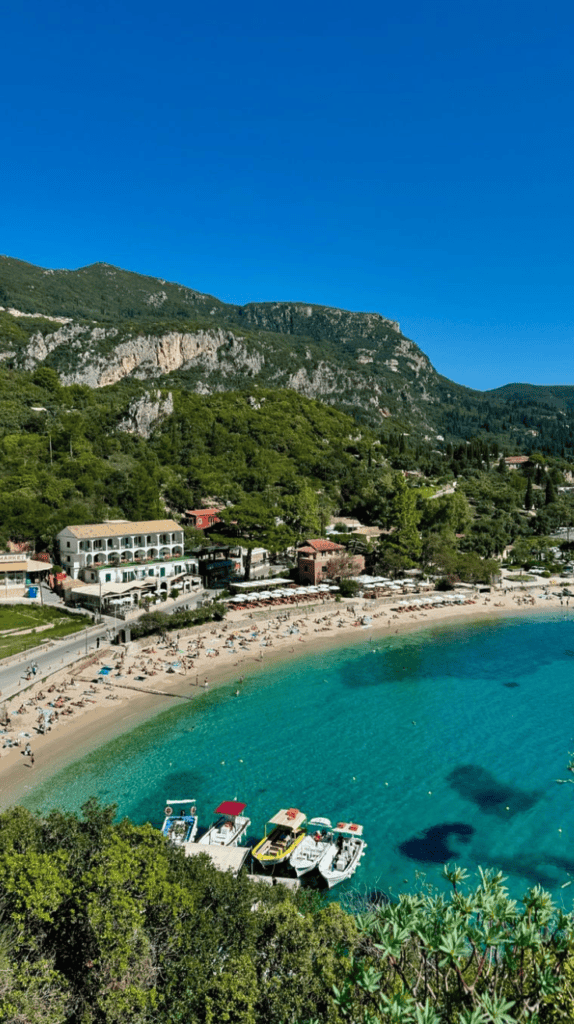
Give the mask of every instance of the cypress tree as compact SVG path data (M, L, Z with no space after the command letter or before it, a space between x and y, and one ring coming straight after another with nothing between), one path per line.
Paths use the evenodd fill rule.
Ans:
M555 487L550 477L548 477L546 486L545 501L546 506L557 501L557 495Z
M531 510L533 502L532 491L532 482L529 476L527 483L524 505L526 510Z

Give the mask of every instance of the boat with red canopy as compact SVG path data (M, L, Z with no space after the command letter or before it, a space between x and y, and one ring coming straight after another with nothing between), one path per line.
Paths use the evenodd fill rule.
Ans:
M248 828L251 823L249 818L242 814L247 804L236 801L223 801L215 810L214 814L218 816L204 835L198 840L198 844L207 845L234 846L239 845L245 837Z

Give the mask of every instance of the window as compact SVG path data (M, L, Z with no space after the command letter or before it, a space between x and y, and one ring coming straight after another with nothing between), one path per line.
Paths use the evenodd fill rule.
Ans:
M70 548L70 543L68 540L67 544L67 548Z
M111 582L111 573L106 573L105 576L105 582Z

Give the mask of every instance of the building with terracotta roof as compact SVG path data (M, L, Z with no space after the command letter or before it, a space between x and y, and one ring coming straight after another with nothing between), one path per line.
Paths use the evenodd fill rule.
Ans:
M215 508L209 508L190 510L186 510L184 514L187 523L197 529L204 530L211 526L215 525L221 521L219 514L220 509Z
M315 585L328 578L328 563L334 558L346 552L346 548L342 545L323 538L308 540L297 550L298 579L300 583L308 583ZM364 556L354 556L354 567L357 575L365 568Z
M530 457L527 455L519 455L515 456L505 457L504 461L507 467L514 470L521 468L530 463Z

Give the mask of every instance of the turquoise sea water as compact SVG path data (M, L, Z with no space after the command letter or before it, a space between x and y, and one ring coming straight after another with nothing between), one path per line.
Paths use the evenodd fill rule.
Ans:
M503 619L438 628L370 642L367 630L355 645L286 661L243 683L239 697L232 686L204 694L193 703L183 702L75 763L26 798L25 804L36 811L54 807L77 810L90 794L118 805L118 815L160 826L167 799L196 797L201 825L208 825L213 808L223 799L245 799L254 837L261 835L266 820L282 807L297 806L309 815L362 822L369 848L351 885L363 891L380 889L394 894L412 884L419 870L436 883L444 861L455 861L475 872L478 865L502 867L515 897L535 882L545 885L570 908L574 886L562 888L574 874L574 787L554 782L565 777L569 750L574 752L574 619L556 616Z

